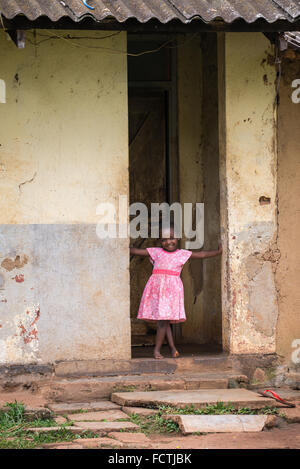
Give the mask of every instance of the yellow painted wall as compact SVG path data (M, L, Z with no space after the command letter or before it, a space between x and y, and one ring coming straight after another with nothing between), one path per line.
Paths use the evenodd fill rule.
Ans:
M0 37L0 79L6 83L6 104L0 104L0 363L51 362L55 360L70 360L100 358L130 358L130 345L128 239L98 239L95 228L100 220L95 210L100 202L118 202L118 195L128 195L128 125L126 33L80 31L38 32L26 31L26 48L19 51L2 31Z
M277 233L276 168L277 164L275 86L276 73L273 47L262 33L227 33L220 37L220 120L221 160L221 196L222 234L224 248L223 259L223 338L224 346L233 353L270 353L275 351L276 324L278 312L274 270L276 266L277 253L276 238ZM261 196L270 198L270 204L261 205L259 201Z
M126 195L128 182L126 175L128 163L127 158L127 55L113 52L117 50L126 51L126 33L102 40L64 40L55 38L51 40L37 34L37 47L33 44L35 40L31 32L26 33L27 40L25 50L20 50L1 32L1 78L6 84L6 103L0 106L1 131L0 152L1 164L0 171L2 196L0 200L0 223L75 223L96 221L95 211L98 203L114 196L116 190ZM82 32L78 33L61 31L60 36L108 36L103 32ZM91 49L100 46L108 49ZM81 45L76 47L72 43Z

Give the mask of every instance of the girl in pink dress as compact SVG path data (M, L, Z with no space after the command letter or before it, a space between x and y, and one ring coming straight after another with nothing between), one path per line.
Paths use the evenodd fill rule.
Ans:
M130 248L130 254L150 257L150 261L153 265L153 269L152 274L145 287L140 304L137 318L148 321L157 321L157 328L156 343L154 351L154 358L159 359L165 358L159 353L166 335L171 351L172 357L176 358L180 355L175 346L170 324L180 323L186 320L184 304L184 295L183 286L180 275L183 265L187 262L189 258L197 258L197 259L217 256L222 253L222 248L220 244L218 250L194 252L183 249L178 249L178 239L174 237L174 229L172 228L163 231L160 240L161 247L141 249L137 248Z

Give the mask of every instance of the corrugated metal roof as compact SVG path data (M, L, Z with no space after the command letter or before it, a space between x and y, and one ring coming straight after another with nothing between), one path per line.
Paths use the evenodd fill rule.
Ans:
M300 18L300 1L296 0L85 0L93 9L87 8L82 0L0 0L0 11L3 16L10 20L19 15L24 15L28 20L33 21L43 16L47 17L54 22L64 17L68 17L77 22L87 17L97 21L113 18L120 23L133 18L144 24L151 19L157 19L163 24L175 19L187 24L196 19L208 22L218 19L231 24L234 20L243 19L248 23L252 23L259 19L265 19L269 24L281 20L286 20L292 23Z

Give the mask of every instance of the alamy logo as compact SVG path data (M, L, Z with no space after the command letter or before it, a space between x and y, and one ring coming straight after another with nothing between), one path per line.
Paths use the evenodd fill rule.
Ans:
M293 91L291 98L293 103L297 104L300 103L300 79L295 79L294 81L293 79L292 86L293 88L297 88Z
M97 236L102 239L107 238L125 238L130 237L135 239L139 237L146 238L159 238L160 234L160 227L168 229L171 224L171 218L174 228L174 237L179 238L186 237L185 246L186 249L199 249L203 247L204 241L204 203L186 203L182 204L178 203L174 203L170 205L167 203L150 203L150 211L145 204L137 202L128 206L127 195L120 195L117 204L112 202L104 202L99 204L96 209L96 213L99 217L96 230Z
M291 361L295 364L299 364L300 362L300 339L294 339L291 345L293 349L294 347L295 349L291 355Z

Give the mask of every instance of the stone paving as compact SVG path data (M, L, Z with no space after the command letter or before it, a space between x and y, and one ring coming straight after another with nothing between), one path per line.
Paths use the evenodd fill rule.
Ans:
M116 410L120 409L120 406L108 400L102 400L100 401L96 401L85 403L87 402L71 403L54 403L48 404L48 408L53 412L57 414L64 414L75 413L82 410L97 411L103 411Z
M42 448L55 449L103 449L108 448L121 449L194 449L217 448L221 449L240 448L300 448L300 391L294 395L295 408L286 408L279 405L280 416L248 415L166 415L169 420L173 417L178 424L181 432L169 434L165 433L147 435L141 431L141 427L129 421L132 414L138 414L141 418L157 414L158 410L145 407L149 401L142 400L143 407L136 407L136 394L149 394L153 395L150 405L157 401L157 392L153 391L148 393L137 393L131 392L121 393L125 406L105 400L86 403L58 403L46 405L48 409L54 413L56 422L79 436L71 442L65 442L44 444ZM236 398L235 403L244 405L250 403L259 407L267 401L256 393L243 389L231 389L225 390L197 390L197 401L211 403L220 397L218 393L223 393L221 401L226 402L225 395ZM182 391L160 392L172 396L172 403L190 403L191 399L195 403L196 391L185 391L185 400ZM38 433L56 430L59 427L38 427L31 430ZM39 402L36 408L31 400L31 412L36 411L39 416L43 410ZM96 438L84 438L85 431L91 431L98 435ZM268 405L278 405L275 400L267 399ZM174 400L175 393L180 397L179 401Z
M94 431L100 435L96 438L78 438L71 442L49 444L42 446L51 449L103 449L107 448L116 449L196 449L215 448L223 449L238 448L300 448L300 424L287 422L300 422L299 415L299 402L295 402L297 407L293 409L285 408L280 409L281 414L286 416L286 421L275 416L253 415L169 415L165 418L174 419L179 425L181 432L171 434L156 434L146 435L140 431L140 427L128 421L102 421L103 416L119 417L121 415L129 418L133 413L141 416L154 415L158 410L142 407L121 407L115 404L115 409L73 414L72 412L67 416L74 421L73 431L83 432L88 429ZM90 408L87 404L82 403L80 408L74 404L68 406L68 411ZM97 407L102 409L108 406L107 402L103 406L98 402Z
M158 410L156 409L152 409L137 407L128 407L124 406L123 408L122 406L122 411L128 415L133 415L133 414L141 416L145 416L154 415L158 413Z
M262 415L179 415L177 418L177 422L183 435L186 435L196 433L218 433L241 432L261 432L267 422L268 416Z
M145 435L141 433L110 432L108 437L104 437L89 439L77 439L69 443L60 443L44 445L45 448L54 449L84 449L88 448L101 449L101 448L122 449L254 449L300 449L300 428L299 424L288 424L283 428L276 428L271 431L266 431L254 433L239 433L241 432L181 436L183 435L151 435L151 438L145 439Z
M214 405L220 402L227 404L231 403L234 407L248 407L257 409L269 405L276 407L280 405L275 400L265 397L259 395L255 392L242 388L235 389L203 389L183 391L178 390L139 392L121 392L112 394L111 400L117 404L125 406L156 407L160 405L171 405L179 407L192 406L196 408L202 408L208 405Z
M79 429L79 431L88 430L97 433L105 434L112 431L135 430L139 429L139 426L133 423L128 421L124 422L116 421L107 422L95 421L91 421L87 422L76 422L72 428Z
M115 421L121 419L128 419L128 415L125 413L119 410L111 410L107 411L103 411L87 412L75 414L68 414L66 419L77 422L92 421L96 422L97 421Z

